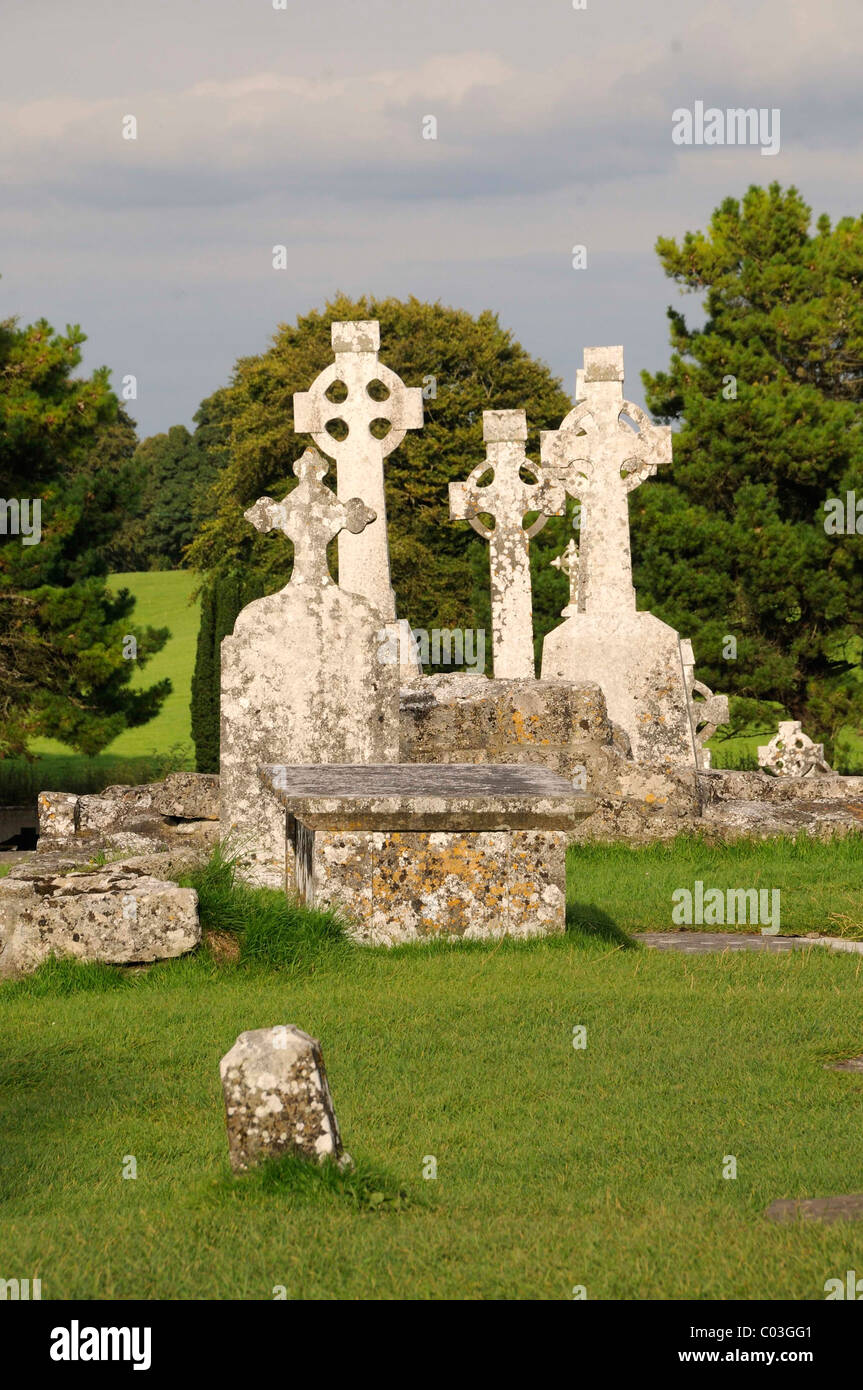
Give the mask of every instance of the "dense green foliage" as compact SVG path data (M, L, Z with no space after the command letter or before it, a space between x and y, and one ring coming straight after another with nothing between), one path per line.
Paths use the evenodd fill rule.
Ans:
M137 538L135 569L174 569L182 566L185 549L194 538L202 520L208 491L214 477L216 464L200 441L198 431L193 436L184 425L175 425L166 432L144 439L136 450L134 463L144 479Z
M136 662L128 658L131 638L137 646L138 667L165 643L167 632L136 627L130 620L134 601L126 590L112 595L105 586L111 542L124 525L137 484L129 452L131 424L109 387L107 368L97 369L88 380L74 377L85 338L77 326L57 335L44 319L21 329L13 318L0 324L0 482L4 507L0 546L0 756L24 752L30 738L55 736L79 752L96 753L126 727L144 723L156 713L171 687L168 680L134 691L129 685ZM41 506L41 535L28 538L7 505L12 500L20 518L22 502Z
M727 198L713 214L707 232L687 233L681 243L661 237L656 246L665 271L683 290L704 294L705 323L693 328L678 309L669 309L673 354L668 372L644 373L648 405L663 420L676 422L673 464L630 498L635 576L640 606L651 609L694 641L699 676L714 687L736 695L736 726L763 715L768 701L777 701L830 746L842 725L863 725L863 688L856 671L863 628L863 536L824 533L825 501L853 491L863 499L863 218L843 218L833 227L825 215L810 232L810 211L795 190L767 189L752 187L741 201ZM722 655L728 635L737 639L736 660Z

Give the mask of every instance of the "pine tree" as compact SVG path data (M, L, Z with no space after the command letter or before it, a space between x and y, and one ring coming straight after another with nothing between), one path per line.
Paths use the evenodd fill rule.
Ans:
M45 319L21 329L13 318L0 324L0 481L4 524L0 536L0 757L24 753L31 738L53 736L85 754L96 754L125 728L151 720L171 689L169 680L135 692L129 686L134 665L126 656L128 637L136 639L138 666L164 645L168 630L140 629L130 621L134 602L127 591L112 595L104 585L110 543L127 518L127 495L132 477L124 453L130 424L109 387L107 368L97 369L89 379L74 378L85 336L76 325L57 335ZM41 510L40 534L35 544L17 526L22 504Z
M863 621L863 534L829 535L825 530L825 503L832 497L863 496L863 218L843 218L834 227L824 215L810 233L810 210L793 188L783 192L776 183L767 190L751 186L742 202L728 197L714 213L707 232L687 233L681 244L661 237L656 248L667 274L686 290L705 295L706 322L692 328L679 310L669 309L673 354L668 372L643 373L649 408L662 419L676 423L673 465L635 493L630 505L636 580L640 606L651 609L694 641L699 676L714 688L734 694L732 728L777 717L769 702L776 701L830 747L841 726L863 724L863 688L858 669Z

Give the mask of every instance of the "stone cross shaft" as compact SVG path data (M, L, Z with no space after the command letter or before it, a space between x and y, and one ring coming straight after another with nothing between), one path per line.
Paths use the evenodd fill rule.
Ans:
M339 537L339 583L341 588L369 599L388 621L395 618L395 599L390 578L383 459L401 443L406 430L423 426L422 391L418 388L407 388L397 375L378 361L380 334L378 321L332 322L331 333L335 362L320 373L308 391L294 394L294 430L311 434L317 446L336 462L338 498L364 497L381 523L365 536L348 528ZM371 433L370 425L377 420L389 423L389 431L380 440ZM338 441L327 428L339 421L348 428L345 438Z
M525 456L527 427L525 411L483 411L483 437L487 447L486 459L475 468L464 482L449 483L450 517L467 521L490 544L491 600L493 627L493 665L495 678L534 678L532 606L528 540L543 527L549 516L562 514L566 502L563 488L543 475L540 469ZM523 519L528 512L541 513L529 528L523 527ZM494 517L494 529L489 529L480 519L481 513ZM494 477L488 485L480 485L480 478L491 469ZM524 482L521 475L523 469L537 480L533 483Z
M327 546L334 537L344 530L357 535L376 518L376 513L355 496L344 503L322 482L330 466L315 449L310 448L293 464L293 471L300 481L287 497L278 503L269 497L262 497L243 515L261 532L280 529L294 544L294 564L289 584L333 585L327 559Z
M579 402L555 431L545 431L541 438L541 458L549 474L565 486L566 491L581 502L579 612L613 615L635 610L629 529L628 494L671 458L671 428L654 426L644 410L623 398L623 351L621 347L585 348L584 370L577 375L576 394Z
M570 538L566 547L562 553L550 561L550 566L555 568L568 577L570 594L568 606L562 610L561 616L567 616L577 611L577 607L579 584L579 552L578 547L574 539Z

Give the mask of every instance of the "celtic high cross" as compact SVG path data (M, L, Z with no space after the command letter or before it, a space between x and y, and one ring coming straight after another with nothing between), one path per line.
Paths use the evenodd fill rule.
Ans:
M464 482L449 483L450 517L466 520L490 545L491 597L493 628L493 666L495 678L533 678L534 671L532 605L528 541L544 526L549 516L562 514L565 504L564 488L545 477L540 469L525 456L526 414L522 410L483 411L483 435L488 454ZM531 526L525 529L522 519L530 512L540 513ZM481 521L481 514L491 515L496 523L491 530ZM486 485L480 485L480 478L492 469L494 478ZM522 479L523 471L536 479L531 483Z
M330 334L336 361L319 374L308 391L294 393L294 430L311 434L319 448L336 462L338 498L362 497L374 511L380 523L364 534L343 530L338 538L339 587L369 599L388 621L395 618L395 598L390 579L383 459L402 442L406 430L423 426L422 389L407 387L393 371L379 362L380 333L378 321L332 322ZM369 429L376 420L389 425L389 431L379 439ZM328 427L341 424L348 431L340 440Z
M567 493L581 502L578 612L613 614L635 610L627 495L671 458L671 428L655 426L641 408L623 398L623 351L622 347L585 348L583 373L578 374L576 391L579 402L563 420L559 429L541 433L541 459L548 473L565 487Z

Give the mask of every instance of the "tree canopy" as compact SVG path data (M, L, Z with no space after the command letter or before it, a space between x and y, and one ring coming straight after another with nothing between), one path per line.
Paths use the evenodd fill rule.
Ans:
M825 505L831 497L863 496L863 218L820 219L810 231L811 212L796 189L750 187L742 201L728 197L715 211L706 230L656 242L663 268L683 291L704 295L705 322L694 327L677 307L668 309L673 352L668 370L643 374L648 406L659 418L675 424L673 464L632 496L630 508L639 607L649 608L693 640L701 679L735 696L735 728L764 714L768 702L778 701L812 733L832 741L841 725L863 723L863 688L857 667L863 623L863 536L825 533Z
M44 319L23 328L12 318L0 323L0 478L3 492L0 537L0 756L25 752L30 738L52 735L84 753L97 753L124 728L151 719L171 688L168 680L134 692L129 685L135 663L127 658L133 638L140 664L163 645L168 631L134 627L129 618L135 603L126 590L112 595L105 586L111 542L124 524L137 484L129 447L134 428L110 388L107 368L99 368L88 378L75 377L85 336L77 325L57 334ZM27 514L30 535L23 534L21 515Z

